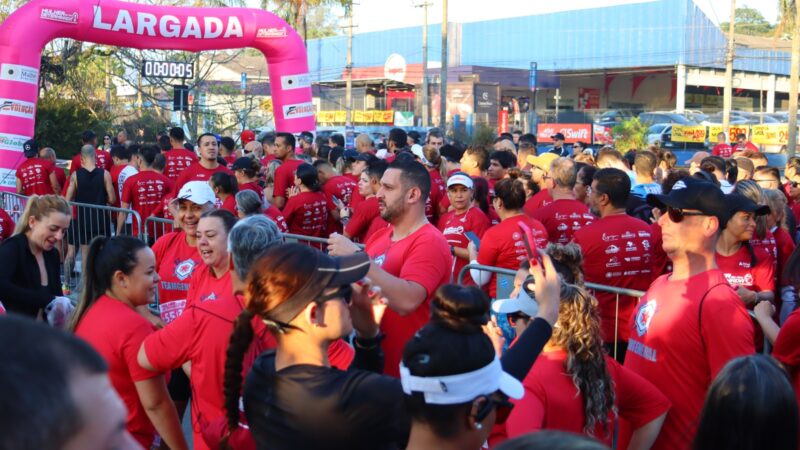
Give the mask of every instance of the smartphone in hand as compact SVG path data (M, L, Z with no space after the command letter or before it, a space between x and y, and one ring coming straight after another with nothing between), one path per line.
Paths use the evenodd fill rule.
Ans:
M476 234L473 232L469 231L465 233L465 237L467 237L474 245L477 251L478 250L480 249L480 240Z
M538 258L536 250L535 240L531 229L528 225L522 222L519 222L518 225L522 232L523 241L531 267L538 265Z

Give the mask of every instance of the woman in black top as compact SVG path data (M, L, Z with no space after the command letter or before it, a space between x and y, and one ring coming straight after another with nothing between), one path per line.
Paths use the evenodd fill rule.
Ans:
M368 287L354 284L366 275L371 262L363 251L344 258L334 258L301 244L285 244L268 251L253 267L245 294L247 307L236 321L227 356L224 388L229 430L238 428L242 357L252 338L251 318L256 315L269 326L277 341L277 351L263 353L255 362L248 376L244 391L244 407L250 430L259 449L397 449L406 446L411 425L410 417L404 406L401 380L377 374L383 366L379 329L373 313L373 306ZM549 323L555 322L558 308L558 288L553 295L543 290L539 316L523 335L511 356L505 369L519 379L523 379L552 332ZM343 371L331 368L326 356L328 344L351 333L354 327L357 333L354 342L356 356L349 370Z
M0 300L8 311L34 317L56 297L62 295L60 272L60 258L56 246L60 244L70 223L70 209L65 199L55 195L33 196L28 200L24 211L17 224L14 235L0 244Z

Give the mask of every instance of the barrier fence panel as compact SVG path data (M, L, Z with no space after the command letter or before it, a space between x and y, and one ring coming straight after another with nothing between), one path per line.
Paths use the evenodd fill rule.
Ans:
M289 243L297 243L306 244L318 249L322 251L327 253L328 238L314 237L297 234L283 233L284 242ZM359 248L363 250L364 248L364 244L356 244Z
M151 245L160 237L173 231L175 231L174 220L155 217L149 217L145 219L143 229L145 242Z

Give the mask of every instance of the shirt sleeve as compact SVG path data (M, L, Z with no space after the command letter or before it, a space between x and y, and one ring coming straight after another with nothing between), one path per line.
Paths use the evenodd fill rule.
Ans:
M195 308L187 307L184 313L161 329L148 335L144 340L144 347L148 360L154 369L160 372L165 372L179 367L184 363L191 360L191 347L194 342L193 331L196 327L195 314Z
M345 227L345 231L350 237L359 238L363 236L369 225L370 221L366 214L365 202L361 202L354 209L352 217Z
M286 190L289 186L289 181L288 176L292 174L289 171L288 166L281 165L276 169L274 181L273 186L273 197L280 197L287 198Z
M287 199L287 200L282 211L281 211L288 225L290 226L293 220L294 213L297 208L297 201L294 197Z
M545 408L543 399L546 397L545 391L539 383L535 380L530 383L524 383L525 390L524 397L518 401L514 402L514 406L505 424L508 439L525 434L541 430L544 426Z
M133 181L130 179L133 177L127 177L120 188L122 192L121 197L121 203L125 203L130 204L132 203L133 195Z
M781 328L774 344L772 355L776 359L790 368L797 368L800 364L800 345L797 345L800 340L800 308L790 314Z
M426 297L430 297L449 271L452 265L452 258L448 247L440 233L432 227L417 239L407 251L407 256L399 274L399 278L419 284L426 290Z
M775 273L774 259L771 253L762 247L756 250L757 254L757 263L754 269L754 280L757 291L775 291Z
M620 417L629 422L634 430L640 428L668 411L671 406L670 401L651 383L631 370L626 368L610 358L605 358L609 367L609 371L616 374L615 380L616 401Z
M753 323L740 299L728 285L722 285L713 288L707 295L701 307L701 334L705 343L707 360L711 371L711 379L715 378L717 374L727 362L739 356L755 353Z
M150 379L160 375L160 372L156 372L145 369L138 364L138 353L141 346L145 339L154 332L150 324L142 319L142 321L124 337L124 341L121 348L121 356L124 361L132 380L136 382Z

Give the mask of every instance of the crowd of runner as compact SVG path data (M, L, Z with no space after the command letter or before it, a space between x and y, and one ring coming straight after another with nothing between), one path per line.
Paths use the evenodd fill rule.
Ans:
M800 252L795 252L800 220L800 157L776 168L743 135L729 145L723 134L711 153L698 152L680 169L673 153L653 147L622 152L611 147L568 146L559 132L551 148L538 148L535 135L502 133L492 146L461 146L433 128L424 136L394 128L379 147L364 133L349 150L338 133L325 140L308 133L241 134L241 142L206 132L189 144L182 128L173 128L153 145L131 142L124 131L98 145L96 133L87 131L67 173L55 166L55 151L26 141L15 185L27 203L18 218L0 209L0 303L7 314L0 322L0 449L188 449L536 449L540 448L711 449L797 449L800 388L800 313L795 312L800 274ZM79 257L82 282L74 309L60 277ZM180 420L189 408L193 435L184 436ZM173 225L159 228L147 218L167 219ZM517 272L513 278L485 266Z

